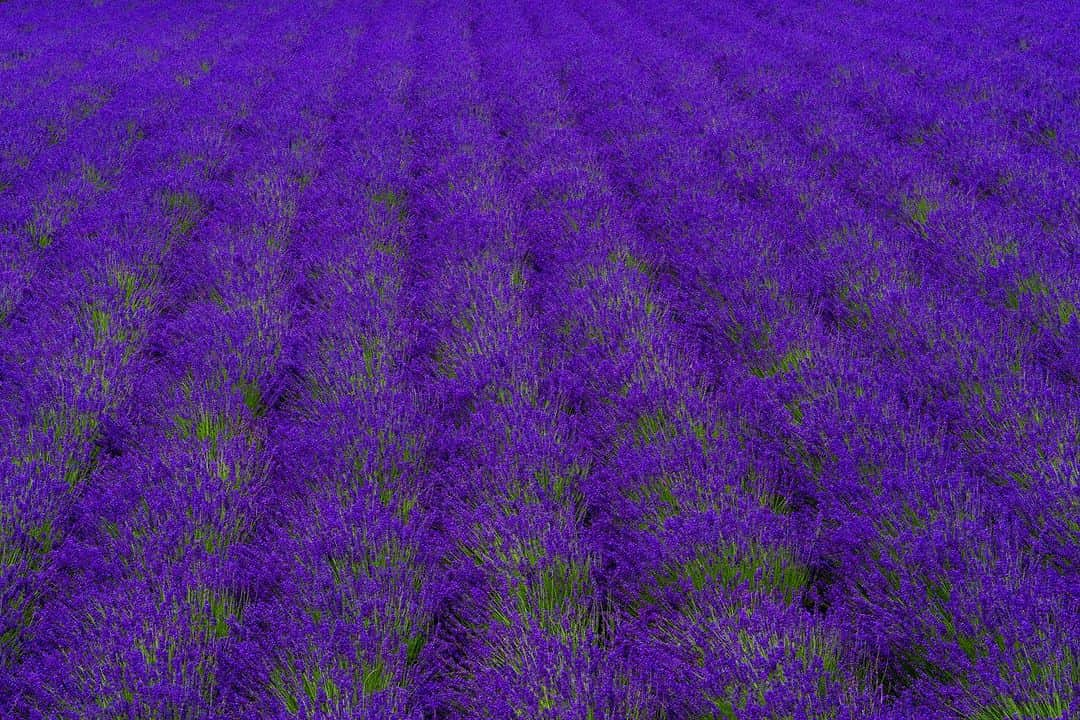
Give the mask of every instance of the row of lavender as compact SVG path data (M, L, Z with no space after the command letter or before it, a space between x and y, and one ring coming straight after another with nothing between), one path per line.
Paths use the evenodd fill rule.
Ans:
M44 8L9 2L0 13L0 109L11 119L0 131L0 709L13 717L776 718L1064 717L1080 712L1077 469L1080 465L1080 196L1076 8L1055 4L948 9L836 3L420 0L412 2L261 4Z

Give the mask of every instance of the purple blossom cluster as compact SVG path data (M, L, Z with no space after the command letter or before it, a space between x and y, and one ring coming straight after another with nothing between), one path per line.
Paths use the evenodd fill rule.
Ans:
M1054 1L953 3L817 0L512 0L415 0L173 3L0 1L0 717L18 719L316 718L653 720L1006 719L1080 718L1080 4Z

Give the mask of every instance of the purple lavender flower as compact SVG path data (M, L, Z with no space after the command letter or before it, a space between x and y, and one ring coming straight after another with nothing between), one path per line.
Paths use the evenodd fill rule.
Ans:
M1064 718L1080 715L1077 484L1080 461L1080 310L1076 8L1060 3L873 3L415 0L387 3L70 3L60 8L16 0L0 5L0 634L0 716L18 718L552 718L597 719Z

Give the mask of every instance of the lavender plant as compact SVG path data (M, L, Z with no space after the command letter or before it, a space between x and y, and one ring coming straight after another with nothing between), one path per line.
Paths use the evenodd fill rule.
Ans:
M448 0L45 4L14 0L0 4L0 674L0 716L16 718L541 718L606 719L953 718L991 720L1080 717L1080 556L1080 263L1078 8L1067 3L709 2Z

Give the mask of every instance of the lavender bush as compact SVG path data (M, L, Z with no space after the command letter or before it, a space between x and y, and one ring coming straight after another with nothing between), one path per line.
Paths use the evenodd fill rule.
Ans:
M7 1L0 10L0 717L76 719L317 718L659 720L910 718L984 720L1080 717L1080 122L1080 7L1074 3L721 2L628 0L164 3Z

